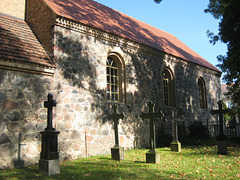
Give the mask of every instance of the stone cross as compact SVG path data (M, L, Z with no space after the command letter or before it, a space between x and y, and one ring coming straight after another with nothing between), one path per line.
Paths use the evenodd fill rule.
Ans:
M156 146L155 134L155 130L154 119L160 119L160 120L162 119L164 115L161 111L156 113L154 113L154 108L155 104L152 102L150 102L146 105L148 105L149 112L147 113L143 113L142 111L142 115L139 116L143 119L149 119L150 121L150 127L149 125L150 131L150 148L151 150L155 150Z
M181 144L178 140L178 136L177 121L181 121L183 118L183 113L182 109L178 109L177 111L172 111L172 117L169 119L172 120L172 127L173 141L171 143L171 151L180 152L181 152Z
M223 102L220 100L218 102L218 110L211 110L211 113L212 115L217 114L219 115L219 119L220 131L218 138L218 140L222 140L226 139L226 136L224 135L223 128L223 116L224 114L229 112L229 110L227 109L222 109Z
M119 143L118 130L119 119L123 119L124 117L123 113L117 114L117 107L115 103L112 107L113 111L113 114L110 115L109 113L107 118L110 120L113 120L114 124L115 138L115 146L113 147L119 147Z
M47 108L47 128L46 126L45 130L55 130L55 128L53 128L52 123L52 111L53 107L55 107L57 103L56 100L53 100L53 96L50 92L48 95L48 100L44 102L44 107Z
M173 132L173 141L178 141L178 132L177 125L177 121L181 121L183 118L183 113L182 109L178 109L177 112L172 111L172 117L169 119L172 120L173 126L172 124Z

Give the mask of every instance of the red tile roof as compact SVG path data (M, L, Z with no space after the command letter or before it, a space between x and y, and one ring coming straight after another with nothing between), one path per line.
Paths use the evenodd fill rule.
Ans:
M22 20L2 14L0 14L0 59L4 59L9 60L13 62L30 63L41 65L49 67L56 67L55 63L52 60L35 36L32 31L27 24L27 23Z
M103 30L109 32L113 33L122 37L127 38L136 42L147 45L172 55L208 68L220 72L218 69L203 58L187 46L175 37L172 35L145 23L130 17L124 14L91 0L44 0L49 6L57 15L62 16Z

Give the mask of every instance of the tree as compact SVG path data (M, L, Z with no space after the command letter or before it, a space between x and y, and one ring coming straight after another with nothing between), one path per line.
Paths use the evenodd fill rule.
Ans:
M216 35L208 31L208 35L210 38L210 42L214 44L219 41L221 41L227 44L227 55L220 55L217 57L220 63L218 66L224 74L222 79L227 83L228 87L228 92L226 95L230 97L238 108L240 105L240 0L210 0L208 7L205 11L207 13L211 13L215 18L220 20L219 27L219 33Z
M159 3L163 0L153 0L157 3Z

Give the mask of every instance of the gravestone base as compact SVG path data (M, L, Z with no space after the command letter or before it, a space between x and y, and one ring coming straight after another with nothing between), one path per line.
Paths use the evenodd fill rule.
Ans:
M24 167L24 160L15 160L14 163L14 168L20 168Z
M228 154L227 149L227 140L223 140L221 141L217 141L217 144L218 150L217 154L226 155Z
M149 163L159 163L160 161L160 153L159 153L154 150L149 150L146 154L146 162Z
M112 148L111 149L111 155L112 159L120 161L123 160L125 160L124 151L124 147L114 147Z
M171 151L180 152L181 152L181 143L178 141L172 141L171 144Z
M60 174L60 161L57 159L53 160L49 160L41 159L39 161L39 169L40 173L43 173L41 174L49 176L53 175Z

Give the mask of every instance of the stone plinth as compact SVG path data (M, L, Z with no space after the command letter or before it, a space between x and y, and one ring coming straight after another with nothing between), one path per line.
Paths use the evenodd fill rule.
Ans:
M217 144L218 150L217 154L226 155L228 154L227 149L227 140L223 140L221 141L217 141Z
M154 150L150 150L150 151L146 153L146 162L149 163L159 163L160 161L160 154Z
M39 169L40 173L41 173L48 176L59 174L60 174L60 161L57 159L53 160L49 160L41 159L39 161Z
M42 150L40 154L40 159L51 160L59 159L58 144L58 134L61 132L57 131L44 131L40 132L42 136Z
M24 160L15 160L14 163L14 168L20 168L24 167Z
M180 152L181 152L181 143L178 141L172 141L171 144L171 151Z
M122 161L120 160L125 160L124 151L124 147L114 147L112 148L111 149L111 158L115 160Z

